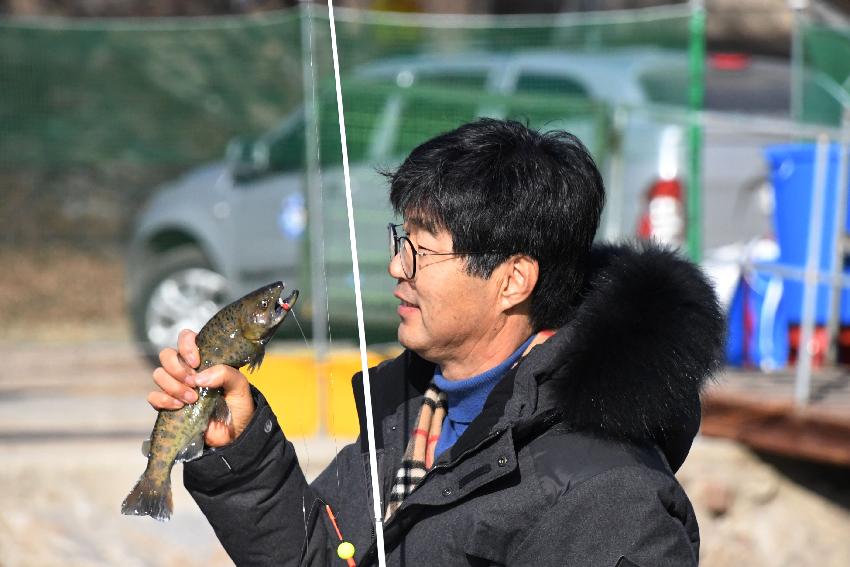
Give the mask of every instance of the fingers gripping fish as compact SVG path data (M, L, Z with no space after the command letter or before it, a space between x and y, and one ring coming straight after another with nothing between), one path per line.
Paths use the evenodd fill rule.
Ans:
M160 521L168 521L172 512L170 472L175 462L190 461L201 456L204 445L204 434L211 419L228 423L230 415L220 388L198 388L198 400L178 410L160 410L147 449L148 464L138 482L122 504L122 513L126 515L148 515ZM284 283L276 282L256 290L224 307L205 324L196 337L201 362L199 371L217 364L226 364L238 369L246 364L251 371L260 366L264 356L266 346L297 300L299 291L295 290L286 298L281 297L284 287Z

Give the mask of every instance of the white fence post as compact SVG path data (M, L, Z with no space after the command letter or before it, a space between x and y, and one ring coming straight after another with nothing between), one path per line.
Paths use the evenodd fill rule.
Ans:
M848 177L848 146L850 146L850 111L845 108L842 118L842 130L837 177L835 188L835 201L832 249L833 253L830 268L831 281L828 308L828 323L826 333L826 342L828 346L827 360L831 363L837 364L839 355L838 342L840 323L841 302L842 288L841 284L845 254L846 232Z
M812 188L812 201L810 213L806 264L804 276L804 285L801 328L801 335L798 347L798 356L795 386L795 401L797 405L804 405L809 401L812 363L812 348L816 314L816 304L820 267L820 257L825 199L826 173L829 149L829 137L825 134L820 134L817 139L814 176Z

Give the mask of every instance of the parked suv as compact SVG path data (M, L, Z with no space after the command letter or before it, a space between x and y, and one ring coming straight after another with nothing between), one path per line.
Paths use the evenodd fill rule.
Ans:
M682 52L644 49L598 53L533 52L464 54L448 58L432 56L406 57L374 63L343 79L347 134L367 331L392 329L396 323L391 279L386 273L385 225L393 217L386 199L386 182L375 168L392 168L419 142L478 116L512 117L544 129L564 128L578 135L593 152L608 182L608 203L601 235L607 238L639 234L681 243L684 233L686 138L681 113L687 86L687 59ZM254 287L279 278L303 291L299 314L309 321L307 214L305 191L305 113L299 109L258 140L231 142L224 161L207 164L160 188L141 214L133 236L128 265L129 299L135 335L150 355L173 343L180 328L199 328L221 305ZM326 88L317 100L327 299L331 324L344 327L354 323L353 285L334 89ZM763 211L748 210L747 217L730 222L730 211L752 206L753 189L767 178L759 145L750 143L724 152L719 169L710 146L705 152L705 246L714 247L748 238L767 229L767 218ZM746 72L764 77L782 77L787 91L787 68L777 62L750 62ZM784 93L774 92L757 101L763 107ZM664 105L680 108L676 118L663 112ZM747 98L735 97L726 101L731 106L745 104Z

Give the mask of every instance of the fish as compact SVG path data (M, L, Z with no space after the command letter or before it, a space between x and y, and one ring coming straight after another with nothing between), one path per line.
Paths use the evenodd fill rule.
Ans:
M230 413L220 388L197 388L198 400L177 410L160 410L149 440L143 446L143 452L148 458L147 466L136 484L122 504L121 511L124 515L149 516L160 521L169 521L173 510L170 475L174 463L191 461L202 456L204 448L204 434L211 419L229 423ZM261 366L265 353L265 348L297 300L299 293L296 289L285 299L282 295L285 285L279 281L260 288L223 307L201 328L195 339L201 362L197 370L201 371L219 363L238 368L247 365L250 372Z

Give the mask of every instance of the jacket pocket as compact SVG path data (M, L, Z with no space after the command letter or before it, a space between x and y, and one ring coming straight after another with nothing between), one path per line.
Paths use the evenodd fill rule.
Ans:
M615 567L643 567L635 563L624 556L621 557L616 564Z

